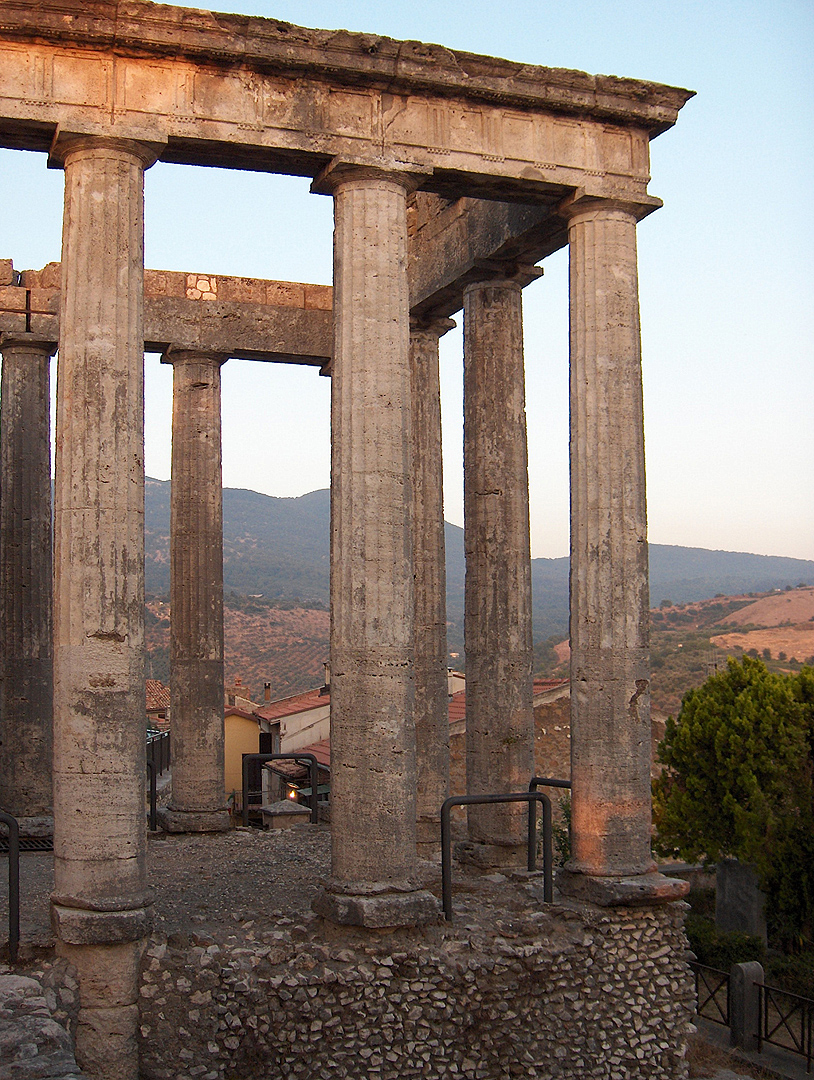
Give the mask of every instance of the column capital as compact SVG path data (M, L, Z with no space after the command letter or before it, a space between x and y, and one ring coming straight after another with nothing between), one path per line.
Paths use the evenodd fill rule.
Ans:
M121 136L113 136L91 132L70 131L57 128L49 150L48 167L63 169L69 158L79 153L105 151L138 160L144 169L151 167L167 147L167 138L157 137L152 132L145 138Z
M557 207L557 214L570 224L579 219L601 216L613 216L631 218L637 222L663 206L663 201L655 197L643 194L635 199L606 197L587 194L583 189L577 189L562 200Z
M428 335L439 339L449 331L455 328L457 324L453 319L431 315L424 317L410 315L410 335Z
M409 194L421 187L433 170L427 167L411 163L392 161L383 161L371 162L361 158L345 157L335 157L313 180L311 187L312 193L333 195L338 188L349 183L389 183L397 185L402 188Z
M535 265L514 260L492 259L478 259L474 261L473 268L470 272L471 280L464 287L464 293L471 287L480 287L484 285L499 286L521 290L529 284L543 276L544 272L543 268Z
M170 344L161 356L160 363L172 365L187 363L209 363L220 367L230 359L230 354L211 350L181 347L177 348Z
M26 349L44 356L52 357L57 351L59 342L30 333L7 333L0 332L0 354L8 349Z

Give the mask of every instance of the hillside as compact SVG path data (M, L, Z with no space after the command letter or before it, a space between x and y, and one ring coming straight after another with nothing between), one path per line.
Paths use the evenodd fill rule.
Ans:
M660 607L652 613L651 655L652 677L651 697L654 710L675 715L687 690L701 683L724 664L727 656L739 657L745 653L762 658L772 670L789 671L798 670L803 663L814 664L814 588L797 588L768 594L758 598L746 596L724 597L688 605Z
M654 715L676 715L685 693L722 668L729 656L737 658L746 653L762 659L772 671L796 671L804 664L814 664L814 588L799 587L761 596L720 596L690 604L672 605L665 603L651 611L651 704ZM554 645L548 662L542 669L549 675L568 675L569 642L565 640Z
M247 490L226 488L224 492L224 583L226 592L286 603L296 602L303 608L328 606L330 491L319 490L297 498L275 498ZM718 594L739 595L814 583L814 561L670 546L650 545L651 599L656 606L666 600L676 605L711 599ZM535 640L560 639L567 634L569 558L532 560L533 616ZM170 482L148 479L146 486L145 525L147 593L166 594L169 588L169 553ZM464 553L462 528L446 523L447 593L450 650L461 653L463 648Z
M225 598L224 616L225 681L228 686L239 676L255 702L262 701L265 682L270 684L272 700L320 686L324 680L324 665L329 655L329 615L327 610L314 610L295 606L281 608L268 601L233 596ZM169 684L169 604L152 597L147 602L147 626L148 676Z

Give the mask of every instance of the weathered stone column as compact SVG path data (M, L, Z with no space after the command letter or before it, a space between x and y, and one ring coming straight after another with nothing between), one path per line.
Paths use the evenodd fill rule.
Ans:
M332 385L331 688L332 792L332 880L316 908L333 921L379 926L415 924L436 916L437 902L417 881L414 695L414 646L413 535L411 481L412 460L406 198L416 179L412 174L334 161L315 182L314 189L334 194L334 349Z
M159 815L162 827L169 832L211 832L230 828L224 788L224 641L223 618L223 538L221 436L221 367L227 356L183 350L170 350L162 360L173 365L173 414L170 548L171 558L171 662L172 804Z
M77 1060L89 1076L106 1080L134 1080L137 1076L137 973L142 942L149 929L149 904L145 886L145 796L143 339L143 171L156 159L157 148L130 140L64 136L54 146L51 156L65 166L65 190L56 431L54 645L54 771L55 883L51 912L59 950L79 972L80 1013L76 1036Z
M467 793L482 794L527 790L533 771L532 644L529 503L522 318L522 285L518 280L499 279L474 283L464 291L464 484L466 707ZM524 859L528 807L522 803L468 808L470 846L467 855L483 866L507 865Z
M449 794L449 744L445 554L439 362L439 338L456 325L451 319L435 319L425 325L411 324L410 347L413 443L413 467L415 587L415 718L417 774L417 841L419 854L427 859L440 857L440 807Z
M562 886L602 903L640 902L683 894L685 884L657 876L651 854L649 608L643 418L636 246L637 206L583 199L567 206L570 250L571 454L571 690L572 858Z
M57 344L24 333L0 337L3 361L0 400L0 630L0 807L19 819L23 835L48 835L53 831L52 788L52 549L50 427L50 361Z

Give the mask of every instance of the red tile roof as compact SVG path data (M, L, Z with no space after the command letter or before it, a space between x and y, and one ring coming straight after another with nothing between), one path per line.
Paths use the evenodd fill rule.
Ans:
M330 739L325 739L305 748L303 752L313 754L317 759L318 764L322 767L330 768L331 755L330 754Z
M170 688L161 683L160 680L146 679L146 705L147 711L165 710L170 708Z
M255 710L255 715L262 719L271 721L324 706L330 704L330 694L322 692L321 687L305 693L270 702Z

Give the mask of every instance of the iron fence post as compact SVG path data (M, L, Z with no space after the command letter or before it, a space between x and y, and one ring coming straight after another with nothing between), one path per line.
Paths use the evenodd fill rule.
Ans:
M148 757L146 764L149 777L149 802L150 806L149 815L149 829L154 832L157 831L157 793L156 770L155 761Z
M20 884L19 875L20 859L19 826L17 819L7 813L0 811L0 821L8 825L9 835L9 868L8 872L9 890L9 956L11 964L16 964L18 956L18 950L20 938Z

